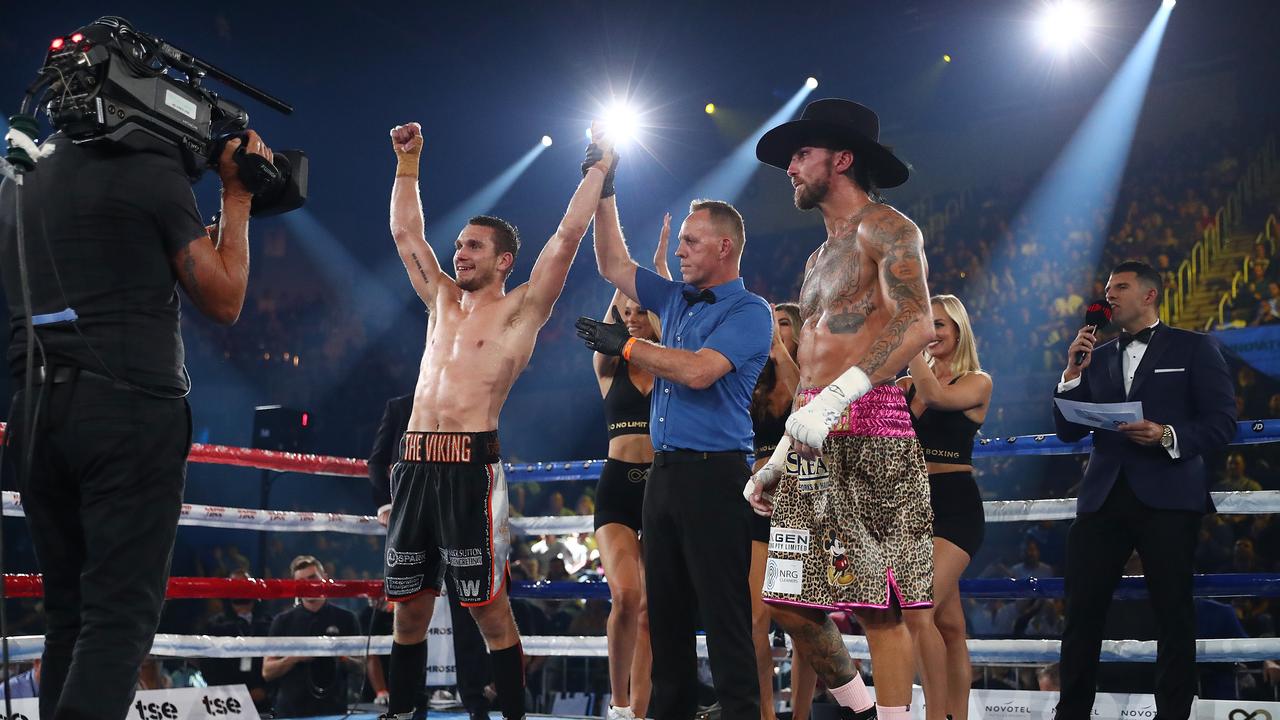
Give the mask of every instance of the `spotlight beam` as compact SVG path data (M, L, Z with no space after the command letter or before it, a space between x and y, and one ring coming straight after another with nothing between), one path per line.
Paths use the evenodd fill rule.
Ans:
M683 197L690 198L708 198L734 203L760 165L755 156L755 148L760 139L767 130L791 118L817 85L816 80L810 77L784 105L766 120L748 137L739 144L729 156L693 185Z
M447 238L448 247L452 249L453 239L469 218L490 211L511 188L518 179L550 145L539 141L509 167L449 212L427 226L427 237L429 241L433 238ZM441 248L436 248L438 254ZM394 264L399 267L399 261Z
M1090 277L1097 268L1106 239L1105 231L1097 234L1078 260L1070 259L1062 239L1066 234L1064 219L1075 217L1091 218L1096 211L1109 225L1151 76L1171 9L1166 6L1158 10L1138 41L1013 221L1015 227L1025 226L1011 242L1018 243L1028 236L1039 237L1046 247L1045 255L1026 259L1016 256L1011 260L994 263L990 270L992 277L1003 277L1006 273L1027 278L1042 270L1046 260L1057 261L1062 267L1086 269ZM985 298L988 309L1006 307L1018 299L1000 294L990 294ZM1006 391L1033 396L1043 390L1037 386L1006 386ZM978 327L977 333L981 335L989 328Z
M1166 5L1159 9L1121 66L1044 177L1024 210L1034 223L1038 218L1050 223L1070 207L1101 207L1108 215L1125 167L1171 8Z

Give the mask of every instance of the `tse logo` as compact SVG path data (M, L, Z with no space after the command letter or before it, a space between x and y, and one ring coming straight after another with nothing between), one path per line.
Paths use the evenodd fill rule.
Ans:
M178 720L179 714L177 706L170 702L154 703L145 703L139 700L134 705L138 720ZM242 705L240 701L234 698L212 698L204 696L200 699L208 716L238 715L242 714Z
M134 707L137 711L139 720L176 720L178 717L178 710L176 706L170 702L156 703L144 703L140 700L135 703Z
M205 695L202 699L207 715L214 715L241 714L242 708L240 701L235 698L211 698Z

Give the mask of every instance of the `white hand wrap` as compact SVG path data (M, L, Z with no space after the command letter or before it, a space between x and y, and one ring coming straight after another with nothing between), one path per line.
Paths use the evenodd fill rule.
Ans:
M773 494L769 491L775 489L781 477L791 445L791 438L784 434L767 463L751 476L744 487L743 496L751 504L753 511L762 516L769 516L770 512L764 512L756 503L760 503L772 507Z
M799 442L812 448L820 449L829 431L850 404L860 398L872 389L870 379L858 366L852 366L803 407L790 415L786 423L787 434Z

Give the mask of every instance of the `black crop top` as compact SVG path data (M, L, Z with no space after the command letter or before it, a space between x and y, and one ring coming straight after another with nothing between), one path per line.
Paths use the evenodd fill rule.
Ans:
M790 413L785 413L780 416L769 415L766 410L762 417L752 414L752 421L754 436L755 459L769 458L772 454L785 433L785 425Z
M981 425L967 417L963 411L940 411L926 407L918 418L909 408L916 393L914 381L906 394L906 400L916 434L922 448L926 461L946 464L971 465L974 439ZM948 384L953 384L960 378L955 378Z
M619 358L614 371L612 385L603 400L609 439L625 435L649 433L650 403L649 396L641 393L631 381L627 362L623 359Z

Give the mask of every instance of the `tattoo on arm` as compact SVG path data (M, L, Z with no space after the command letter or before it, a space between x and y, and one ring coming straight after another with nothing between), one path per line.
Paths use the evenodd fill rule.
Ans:
M410 254L417 269L423 281L429 284L430 283L430 279L416 252L411 252Z
M793 633L793 640L803 648L814 671L829 688L842 686L852 680L856 671L850 658L839 630L828 616L821 625L809 622L800 623Z
M198 307L201 303L203 290L200 286L196 271L196 260L188 245L182 249L181 270L183 277L183 287Z
M912 224L892 218L873 229L872 241L882 244L885 250L879 269L885 292L897 307L894 314L859 366L868 375L872 375L881 369L892 354L900 348L910 327L928 312L927 288L924 281L923 260L918 231Z

